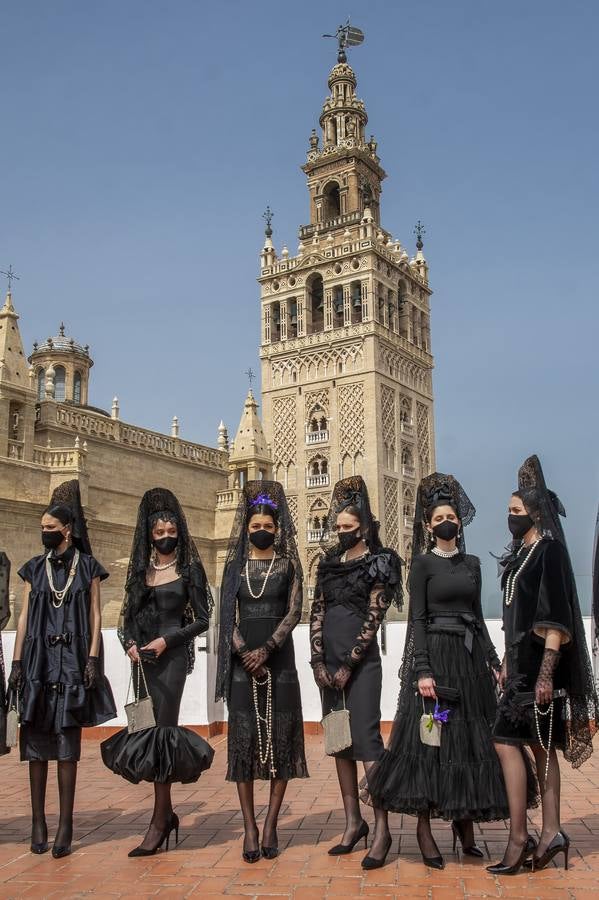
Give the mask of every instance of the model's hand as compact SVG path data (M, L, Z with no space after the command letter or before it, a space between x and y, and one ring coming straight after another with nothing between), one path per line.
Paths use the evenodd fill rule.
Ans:
M268 673L268 669L266 667L262 666L257 671L253 673L255 678L262 678L266 677Z
M17 694L21 689L23 682L23 677L22 664L20 660L14 660L12 663L11 669L8 681L8 688Z
M352 670L346 665L342 665L335 673L333 677L333 687L340 690L343 690L347 684L352 674Z
M252 675L256 675L259 669L263 668L269 656L268 650L264 647L261 647L256 649L247 651L241 655L241 659L244 669Z
M160 637L153 640L140 649L154 651L157 658L165 651L167 646L164 637Z
M430 677L422 677L418 679L418 689L421 696L425 698L437 699L435 690L436 684L434 678L429 676Z
M132 644L127 650L127 654L131 660L135 663L139 663L139 658L138 649L136 644Z
M332 679L324 662L318 662L313 667L313 675L317 686L323 689L329 689L333 687Z
M90 656L87 662L84 670L83 679L84 688L87 690L92 690L96 688L100 677L100 669L99 658L96 656Z

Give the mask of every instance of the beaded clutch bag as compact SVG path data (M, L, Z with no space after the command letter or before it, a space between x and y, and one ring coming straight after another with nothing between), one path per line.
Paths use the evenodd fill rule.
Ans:
M16 747L18 743L18 730L20 718L18 707L18 694L14 694L11 704L6 717L6 746L10 748Z
M156 723L153 708L152 700L149 693L141 659L139 659L137 681L133 700L129 701L129 697L133 681L133 662L131 666L131 676L127 693L127 701L124 708L127 717L128 727L128 733L133 734L149 728L155 727ZM146 696L140 699L139 692L141 678L143 680Z
M324 737L325 753L328 755L333 755L346 749L352 745L352 739L350 721L350 713L345 704L345 694L343 690L343 709L339 710L332 710L323 718L321 722L324 732Z

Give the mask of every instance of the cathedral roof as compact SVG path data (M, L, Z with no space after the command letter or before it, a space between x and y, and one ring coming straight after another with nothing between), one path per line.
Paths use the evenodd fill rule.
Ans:
M53 337L49 337L41 343L35 343L33 347L33 355L40 353L46 354L54 351L72 353L89 357L89 347L82 345L66 334L64 323L61 323L58 334Z
M0 383L9 384L25 389L30 389L29 372L23 349L22 342L17 322L19 318L13 306L11 291L6 294L5 304L0 308Z
M258 412L258 405L250 388L246 398L241 419L230 456L230 461L242 461L253 459L263 460L270 459L270 454Z

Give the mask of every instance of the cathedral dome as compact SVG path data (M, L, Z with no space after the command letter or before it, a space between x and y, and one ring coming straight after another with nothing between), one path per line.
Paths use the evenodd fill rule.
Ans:
M39 353L47 354L53 352L72 353L89 358L89 346L83 346L65 333L65 328L64 323L61 323L58 335L48 338L40 344L34 342L33 349L32 358Z

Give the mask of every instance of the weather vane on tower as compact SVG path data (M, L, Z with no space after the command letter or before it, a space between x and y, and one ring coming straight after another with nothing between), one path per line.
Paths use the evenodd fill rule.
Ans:
M347 61L346 48L350 47L357 46L364 41L364 33L357 27L351 26L349 17L345 25L340 25L334 34L324 34L322 37L336 39L338 42L338 62L343 63Z
M9 265L8 271L0 270L0 274L6 276L8 283L8 292L11 293L12 285L12 280L20 280L20 276L16 275L12 269L12 265Z

